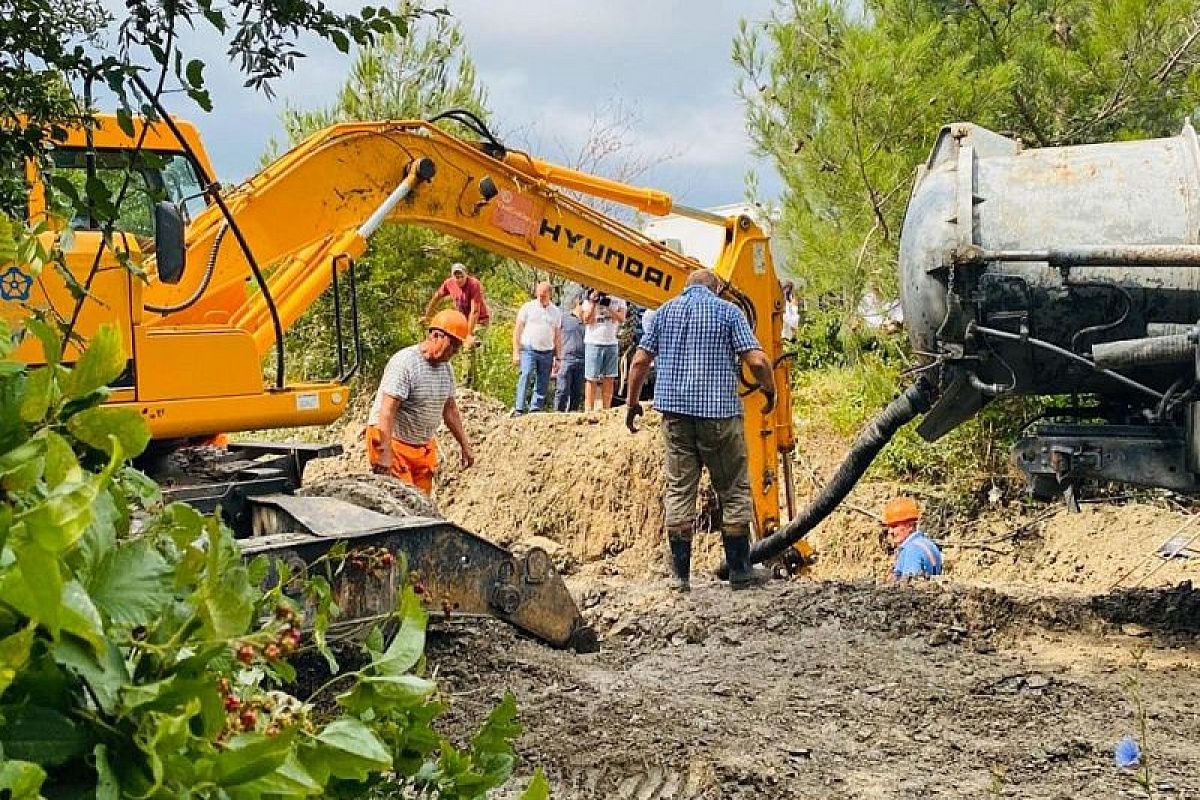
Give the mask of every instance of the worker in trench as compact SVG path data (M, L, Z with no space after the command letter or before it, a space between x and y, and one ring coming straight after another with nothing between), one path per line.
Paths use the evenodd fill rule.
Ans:
M435 435L440 423L444 422L461 448L462 467L467 468L473 464L474 458L455 398L454 375L449 362L462 347L470 332L467 316L456 310L448 309L436 313L430 321L426 338L420 342L395 353L388 362L368 418L366 433L368 457L373 473L388 475L415 486L427 495L431 493L438 457Z
M884 506L883 517L888 543L897 552L890 576L893 581L904 581L941 575L943 563L942 554L936 543L919 529L920 507L912 497L902 496L891 500Z
M653 360L657 369L653 406L662 414L666 459L664 496L665 530L671 554L672 586L688 592L700 469L707 468L721 507L721 529L731 589L740 590L764 583L769 576L749 564L751 526L753 511L743 428L743 406L737 390L740 362L749 368L766 398L764 414L774 408L776 392L771 364L743 314L735 305L718 297L723 281L712 270L698 270L690 274L682 294L661 306L645 332L630 366L626 426L636 434L636 418L644 412L638 399Z

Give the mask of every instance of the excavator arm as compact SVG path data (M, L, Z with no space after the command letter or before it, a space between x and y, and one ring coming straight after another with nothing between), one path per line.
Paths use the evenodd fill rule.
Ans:
M781 340L783 301L766 234L748 217L723 218L676 205L665 192L634 187L538 160L490 141L467 142L423 120L339 124L322 130L195 215L186 229L184 269L178 281L126 279L122 270L105 270L95 304L88 301L79 332L126 309L121 323L131 367L129 385L112 397L140 409L156 439L192 439L220 432L329 423L343 411L350 392L339 382L271 386L263 380L262 362L286 331L366 249L369 238L384 221L421 225L647 307L656 307L682 291L688 273L702 266L565 193L563 189L625 204L648 214L687 213L723 227L725 243L715 270L727 283L723 294L743 310L775 368L779 397L774 412L765 414L748 372L744 376L745 422L758 531L764 536L779 526L780 458L794 446L787 367ZM193 128L172 122L173 137L154 125L146 147L157 152L183 150L203 176L209 168ZM123 133L105 117L92 138L119 149ZM75 267L81 280L86 267L83 258Z
M150 326L179 326L215 321L247 332L264 356L276 341L268 296L274 299L282 329L292 325L366 248L369 237L384 220L420 225L648 307L656 307L681 292L689 272L702 266L563 192L562 188L621 203L655 215L678 209L668 194L630 186L533 159L525 154L463 141L424 121L339 124L315 134L224 199L260 264L268 265L265 294L249 284L245 256L225 236L226 218L212 207L188 229L188 278L176 285L154 284L146 292L155 307L179 306L204 283L204 297L182 311L160 315ZM794 447L788 376L781 339L782 296L766 235L749 217L722 218L684 208L724 228L724 246L715 271L726 281L725 295L745 312L776 370L780 396L774 412L762 414L763 396L755 394L747 372L744 389L746 430L758 527L765 535L779 526L779 454Z

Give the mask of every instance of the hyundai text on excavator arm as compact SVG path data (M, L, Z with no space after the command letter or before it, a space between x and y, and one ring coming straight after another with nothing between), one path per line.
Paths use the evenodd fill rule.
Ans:
M668 195L565 169L504 148L480 124L478 144L453 137L427 121L348 123L323 129L238 187L221 192L194 127L164 116L161 122L127 135L112 117L102 117L89 137L76 133L52 154L55 172L81 186L88 178L114 184L131 166L136 186L119 209L117 244L148 271L146 280L121 267L111 252L103 252L75 329L85 340L103 322L119 326L130 365L108 400L140 411L161 451L218 433L330 423L345 410L356 359L342 353L346 339L357 341L352 265L384 220L421 225L647 306L656 307L682 290L688 273L702 266L559 191L562 187L660 215L673 211L698 216L724 228L726 241L715 271L726 281L725 296L743 310L776 369L780 396L773 412L765 415L749 381L745 386L745 419L757 529L762 537L779 527L781 481L792 507L787 454L794 445L787 364L781 341L782 296L766 235L749 217L722 218L676 205ZM567 644L583 623L543 552L530 553L523 562L442 520L412 519L399 526L374 512L349 513L330 498L294 497L306 461L327 451L305 447L239 445L234 455L251 463L239 472L230 466L222 482L181 488L176 496L206 508L220 507L253 552L284 552L308 562L337 538L388 539L388 546L404 552L448 608L495 614L558 644ZM338 310L346 293L353 330L342 336L343 313L335 313L341 374L327 382L285 383L280 338L331 285ZM3 297L0 314L17 321L35 307L70 315L73 287L46 271L19 297ZM76 281L85 285L102 238L94 220L76 219L66 259ZM54 219L53 191L30 169L30 220ZM274 381L264 380L263 359L276 351ZM17 356L34 364L41 356L28 341Z

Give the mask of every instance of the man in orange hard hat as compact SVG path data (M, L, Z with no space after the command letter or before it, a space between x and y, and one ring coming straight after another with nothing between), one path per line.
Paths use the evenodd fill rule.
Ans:
M460 349L470 333L467 317L456 309L439 311L430 321L426 338L419 343L398 351L387 364L369 416L366 433L368 457L373 473L390 475L431 494L438 458L435 435L440 423L444 422L460 447L463 468L471 467L474 459L455 399L454 375L448 362Z
M941 552L937 545L919 529L920 508L914 498L903 496L892 499L886 504L883 511L883 519L891 544L896 550L896 559L891 574L895 581L941 575L943 563Z

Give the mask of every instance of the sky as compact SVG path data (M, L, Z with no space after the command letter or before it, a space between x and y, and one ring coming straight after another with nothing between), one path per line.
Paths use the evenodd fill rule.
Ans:
M703 207L743 201L746 170L758 173L760 197L773 201L781 184L770 163L754 157L735 87L738 72L731 59L731 46L741 18L762 22L770 16L772 0L443 0L459 23L488 100L494 126L504 141L548 160L569 162L578 157L594 124L620 118L628 133L625 161L652 165L634 181L670 192L678 203ZM205 114L180 94L170 97L172 111L197 122L222 182L237 181L254 174L271 138L283 139L278 117L284 102L309 109L330 103L349 70L351 59L320 41L304 41L300 49L308 54L292 73L274 84L274 100L246 88L209 28L183 38L183 50L206 61L205 78L214 102L214 113ZM329 6L348 11L364 4L363 0L331 0Z

